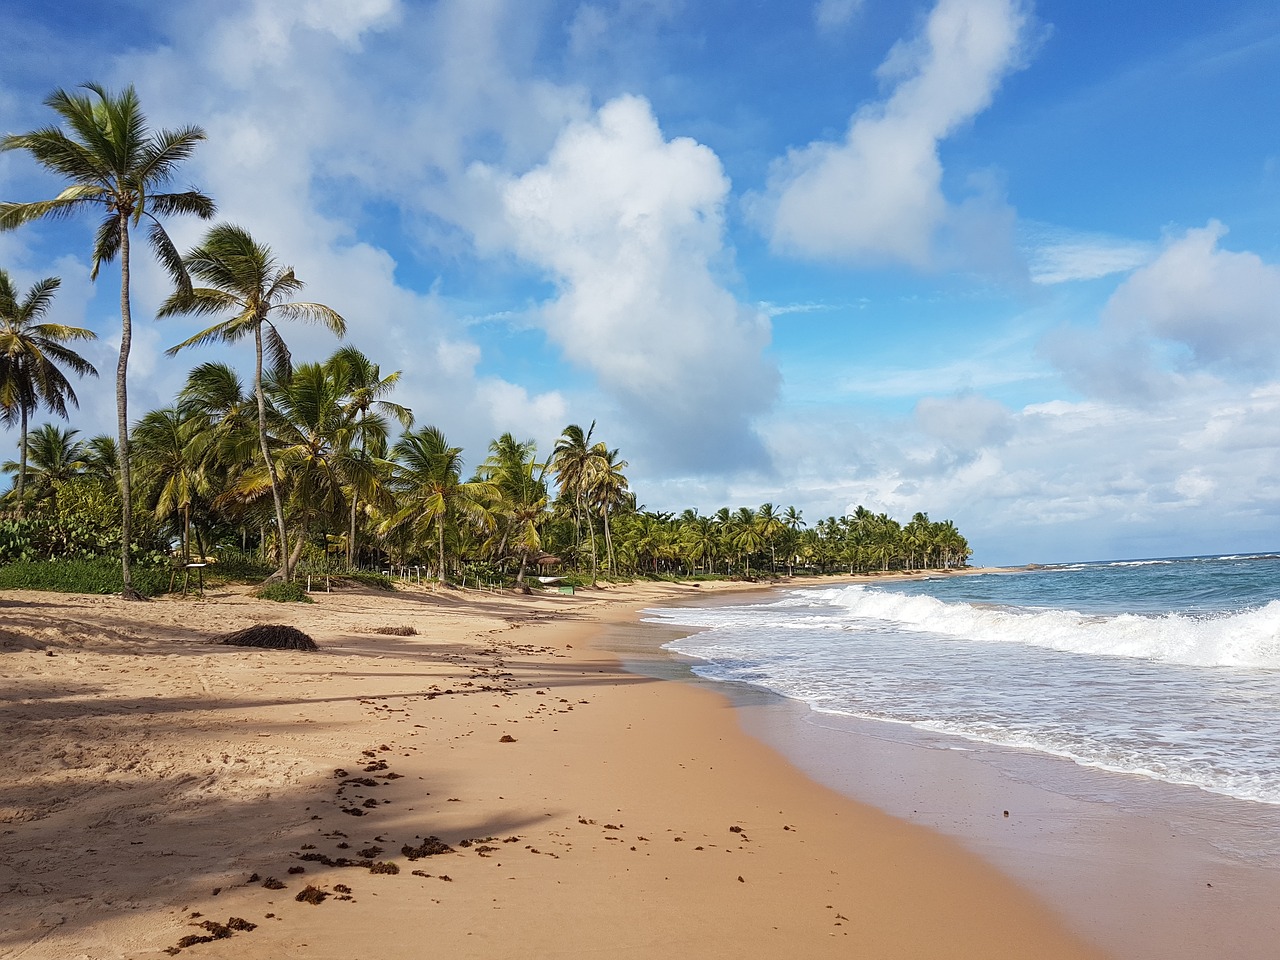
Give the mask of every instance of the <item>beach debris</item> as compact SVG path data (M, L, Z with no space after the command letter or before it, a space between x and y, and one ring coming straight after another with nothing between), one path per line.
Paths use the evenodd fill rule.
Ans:
M500 738L499 742L504 743L512 743L517 742L516 738L515 738L508 734L506 734Z
M435 836L428 836L417 848L406 844L402 847L401 853L411 861L431 856L454 852L452 848ZM468 841L464 841L464 845L470 845Z
M1003 817L1005 818L1009 818L1010 814L1008 810L1004 810L1003 813Z
M284 649L306 651L316 651L320 648L308 635L291 626L276 624L259 624L219 637L218 642L225 645L246 646L268 649Z
M381 861L372 864L369 868L370 873L377 874L387 874L394 875L400 872L398 865L392 862L385 861Z
M287 887L284 883L273 877L269 877L262 882L262 886L267 889L274 890L284 889Z
M256 929L257 925L242 918L236 917L230 917L225 925L211 920L206 920L196 925L206 931L208 935L192 934L184 937L179 940L176 946L167 948L164 952L172 956L178 954L182 949L199 944L213 942L217 940L229 938L236 932L247 932Z
M419 633L414 626L403 625L405 626L381 626L373 629L374 633L383 635L402 636L415 636Z
M294 897L296 901L317 905L324 901L330 894L326 891L312 885L308 885Z

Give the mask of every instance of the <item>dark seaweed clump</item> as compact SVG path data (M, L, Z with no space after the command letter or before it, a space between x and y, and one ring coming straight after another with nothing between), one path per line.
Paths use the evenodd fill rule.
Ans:
M223 636L217 641L225 645L246 646L269 649L284 649L306 651L318 651L318 646L308 635L291 626L275 624L263 624L250 627Z

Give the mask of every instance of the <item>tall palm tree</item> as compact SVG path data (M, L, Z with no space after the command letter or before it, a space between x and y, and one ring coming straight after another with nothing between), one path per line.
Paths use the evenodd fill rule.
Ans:
M389 437L389 419L395 419L406 431L412 426L413 414L409 408L385 399L398 383L401 375L398 370L383 378L379 365L373 362L355 346L342 346L326 362L343 385L346 410L355 417L355 437L361 456L384 457ZM360 498L354 494L351 498L347 550L347 565L354 568L357 557L357 520Z
M383 532L390 533L406 527L422 541L434 535L438 553L438 575L442 584L447 583L445 556L446 530L451 523L466 522L476 526L489 526L493 523L490 508L497 497L495 486L488 480L462 482L462 450L449 444L442 432L432 425L405 434L392 450L397 465L393 477L399 508L383 525Z
M607 570L616 574L609 514L613 508L623 506L629 502L629 483L622 471L629 466L628 460L618 460L618 449L607 449L603 442L598 442L590 449L592 454L589 486L587 493L590 503L598 508L601 514L605 541Z
M256 242L245 229L229 223L214 225L201 243L182 258L189 275L206 286L180 288L163 303L157 315L163 317L185 314L231 315L166 351L171 356L189 346L218 342L231 343L252 335L255 346L254 390L258 407L260 452L268 474L276 516L281 556L280 574L286 582L293 578L288 548L288 534L279 479L268 443L266 401L263 389L264 344L278 373L286 371L290 362L287 348L274 323L273 317L321 323L337 336L345 336L346 322L336 311L325 305L288 299L304 286L291 267L278 265L269 247Z
M80 375L97 376L96 368L64 344L68 341L95 339L97 335L87 329L40 321L48 311L60 282L55 276L36 282L25 297L20 298L8 273L0 268L0 422L11 424L16 419L19 425L19 467L16 486L17 514L22 517L24 510L29 417L41 405L63 419L67 419L67 404L78 406L77 396L59 364Z
M178 193L162 192L205 135L197 126L151 132L132 85L114 95L98 84L84 84L85 94L56 90L44 101L70 129L70 134L54 125L0 140L0 151L26 149L37 162L71 182L54 199L24 203L0 203L0 230L8 230L39 219L65 217L90 208L103 213L93 246L91 278L96 280L101 264L121 259L121 338L116 380L121 500L121 558L124 597L142 599L132 586L130 566L132 501L127 400L127 374L132 335L130 284L130 228L149 220L148 237L152 249L179 289L188 289L189 282L180 258L159 217L190 213L206 219L214 215L214 201L194 189Z
M760 535L770 549L771 557L771 573L776 573L776 539L786 528L783 518L771 502L765 502L756 513L756 524Z
M556 482L562 497L567 497L573 505L576 545L581 548L581 526L584 518L586 494L594 480L595 457L593 453L591 439L596 425L593 420L586 432L578 424L571 424L565 427L554 448L550 464L557 477ZM597 559L593 523L588 522L591 549L593 586L597 575Z

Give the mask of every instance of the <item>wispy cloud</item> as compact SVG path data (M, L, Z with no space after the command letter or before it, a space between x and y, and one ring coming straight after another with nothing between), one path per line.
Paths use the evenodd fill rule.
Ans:
M1052 285L1074 281L1091 280L1131 271L1151 261L1159 251L1155 244L1095 232L1077 231L1048 224L1025 221L1019 225L1018 241L1028 265L1031 281L1043 285Z

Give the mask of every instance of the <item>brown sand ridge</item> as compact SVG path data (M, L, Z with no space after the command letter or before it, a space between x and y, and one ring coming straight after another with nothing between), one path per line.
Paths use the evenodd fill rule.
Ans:
M17 592L0 593L0 958L237 957L686 957L1067 958L1099 956L1065 932L1047 908L949 840L884 816L815 785L741 731L727 701L688 684L631 676L588 641L601 622L706 594L709 590L659 584L534 598L460 592L346 590L317 596L315 605L277 604L221 589L202 601L167 599L150 603ZM216 638L256 624L288 624L316 640L319 652L221 646Z

